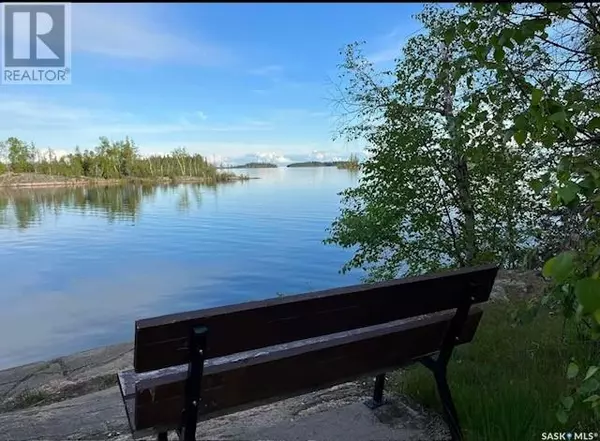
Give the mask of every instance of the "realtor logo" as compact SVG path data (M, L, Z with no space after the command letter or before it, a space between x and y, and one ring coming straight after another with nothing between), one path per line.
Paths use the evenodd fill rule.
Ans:
M70 3L3 3L1 9L2 37L2 71L1 84L5 85L22 84L71 84L71 12Z

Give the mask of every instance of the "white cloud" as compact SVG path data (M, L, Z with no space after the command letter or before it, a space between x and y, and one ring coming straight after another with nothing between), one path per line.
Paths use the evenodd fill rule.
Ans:
M74 4L72 6L72 43L74 52L83 52L119 58L155 61L167 61L177 63L208 65L217 65L229 62L233 55L225 48L212 42L193 40L177 32L177 26L167 21L157 5L145 4Z
M346 159L352 151L360 151L362 147L326 140L304 142L281 135L284 142L277 142L277 128L280 121L298 120L302 117L318 117L322 113L316 110L288 109L278 113L282 119L276 119L275 114L262 118L240 118L222 121L206 116L208 112L195 110L177 115L166 114L163 118L149 119L126 112L111 110L111 103L86 96L84 100L74 101L70 98L71 105L63 98L62 102L35 95L12 92L2 92L0 103L0 133L20 138L28 142L34 142L41 151L51 148L63 154L73 150L77 145L82 149L94 148L97 144L99 135L113 139L121 139L127 136L133 137L142 154L164 154L184 145L191 153L198 153L215 158L214 162L233 162L237 163L264 160L283 164L291 162L313 160L316 152L322 153L323 160Z
M214 164L228 164L239 165L251 162L265 162L277 164L283 166L293 162L318 161L338 161L347 160L351 154L357 155L361 160L367 157L366 151L356 148L356 151L348 150L342 150L333 145L321 146L331 150L308 150L312 145L306 145L298 144L291 146L286 146L286 152L279 150L275 150L269 151L268 149L276 146L270 145L253 145L264 149L264 150L249 154L240 152L238 154L238 149L233 145L224 146L214 145L209 147L216 148L221 148L223 151L232 152L228 154L207 154L207 159ZM204 145L205 152L208 152L209 145Z
M176 118L170 117L157 121L151 121L126 112L114 111L99 107L69 106L34 96L4 94L0 102L0 133L6 133L35 143L41 148L73 148L78 144L83 148L95 146L99 136L106 136L110 138L120 138L131 135L137 140L154 139L159 136L171 137L175 135L188 137L193 140L207 133L260 132L274 129L269 121L254 119L242 119L218 122L208 122L205 112L193 112Z

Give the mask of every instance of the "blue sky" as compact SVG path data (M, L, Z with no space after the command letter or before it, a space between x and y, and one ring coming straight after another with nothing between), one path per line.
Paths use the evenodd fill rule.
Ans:
M421 10L421 4L216 4L72 4L72 84L68 86L0 86L0 138L15 136L36 143L37 147L69 152L77 145L83 148L95 147L99 135L119 140L129 134L139 146L141 153L166 153L179 145L217 161L237 162L262 158L282 161L345 157L364 148L360 143L333 142L335 115L331 100L341 58L338 51L346 44L358 40L367 40L365 54L380 67L388 66L398 54L405 39L421 27L411 16Z

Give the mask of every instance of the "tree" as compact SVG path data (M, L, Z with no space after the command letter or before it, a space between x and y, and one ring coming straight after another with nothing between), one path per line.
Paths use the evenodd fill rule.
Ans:
M348 139L367 140L370 155L362 166L363 175L358 187L342 192L343 209L333 224L326 242L348 247L358 247L354 257L342 268L343 272L358 266L368 271L368 279L382 279L489 261L496 261L509 267L519 265L528 249L527 241L537 224L538 197L526 186L533 159L505 136L504 125L519 109L518 102L510 103L516 92L503 84L490 88L489 72L467 56L462 37L457 30L460 18L457 11L428 6L418 16L426 31L407 42L393 72L377 73L355 43L346 48L342 69L343 95L340 100L347 117L340 134ZM473 29L471 35L484 35L486 28ZM497 104L499 95L507 97L502 106Z
M579 338L600 339L600 36L600 4L579 2L575 3L547 3L476 5L470 6L460 19L462 32L466 32L472 22L489 23L490 28L485 37L469 48L471 58L493 73L495 81L516 89L523 104L506 131L518 144L533 143L542 154L546 166L543 175L531 182L533 189L547 197L548 217L552 222L541 236L540 245L556 255L545 262L542 273L553 281L553 288L543 301L559 304L566 319L575 321L579 330ZM600 418L600 363L596 346L594 359L581 376L578 363L569 362L566 377L579 380L572 392L561 400L557 415L562 424L568 421L568 413L577 401L587 402ZM537 61L528 70L513 62L510 56L526 47L528 55Z
M8 151L8 159L10 166L11 172L26 172L33 171L34 151L33 146L29 146L24 142L14 137L9 137L6 142L6 146Z
M181 175L185 175L186 170L185 167L185 159L188 155L186 149L182 147L179 147L174 149L172 153L172 157L175 158L180 168L181 174Z
M201 155L188 153L185 148L176 148L171 155L165 156L155 155L148 157L139 156L138 148L133 140L127 137L123 140L111 141L105 137L100 137L99 144L94 150L86 150L82 153L78 146L73 153L58 158L50 148L44 155L37 150L33 144L29 145L16 138L10 138L4 142L0 142L0 173L5 167L3 161L8 161L12 171L19 172L32 171L42 173L73 177L85 176L95 178L117 179L128 178L160 178L195 177L207 182L225 181L231 178L231 174L221 173Z

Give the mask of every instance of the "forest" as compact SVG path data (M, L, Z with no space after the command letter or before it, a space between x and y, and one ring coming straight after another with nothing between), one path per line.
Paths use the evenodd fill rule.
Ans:
M6 141L0 142L0 175L5 172L20 173L32 173L63 176L69 178L87 177L98 179L117 179L140 178L158 179L163 178L194 178L208 182L228 181L236 178L233 174L219 171L201 155L188 153L185 148L177 148L167 155L141 156L135 142L129 138L118 141L110 141L105 137L100 137L98 146L93 149L81 151L78 146L73 153L58 157L52 149L40 150L32 143L28 143L11 136Z

